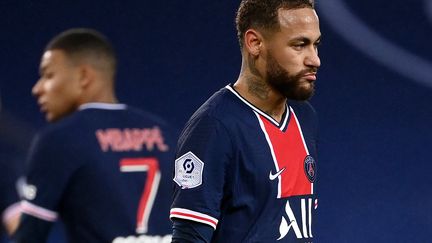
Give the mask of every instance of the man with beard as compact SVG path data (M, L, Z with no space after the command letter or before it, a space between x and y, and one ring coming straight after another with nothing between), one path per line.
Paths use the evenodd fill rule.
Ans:
M217 92L198 109L187 123L178 142L174 175L175 187L170 216L173 221L173 242L312 242L315 237L313 225L318 204L314 183L316 178L316 145L317 125L315 112L307 101L313 94L317 70L320 65L317 48L320 41L319 21L312 0L243 0L237 12L236 21L242 56L242 66L238 80Z

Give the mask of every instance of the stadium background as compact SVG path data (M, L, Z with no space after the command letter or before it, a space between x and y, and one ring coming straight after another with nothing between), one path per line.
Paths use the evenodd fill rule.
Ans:
M317 83L317 91L312 102L319 114L321 128L319 151L318 184L320 216L315 234L318 242L431 242L428 231L432 228L431 164L430 153L432 146L432 49L430 43L432 35L432 0L390 1L319 0L317 4L323 37L320 53L322 64ZM162 116L179 130L193 111L215 91L237 78L241 59L235 33L234 14L239 1L178 1L173 0L157 1L17 1L5 0L0 3L1 52L0 79L1 105L0 122L0 158L2 167L16 166L23 162L30 141L36 130L46 125L29 90L38 78L38 67L42 50L49 39L62 30L72 27L89 27L98 29L111 39L118 53L119 62L118 79L118 96L122 102L149 110ZM62 243L61 230L55 230L49 241Z

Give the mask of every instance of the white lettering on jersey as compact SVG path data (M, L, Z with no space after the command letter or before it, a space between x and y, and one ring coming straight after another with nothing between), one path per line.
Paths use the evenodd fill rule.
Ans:
M285 207L285 211L287 216L290 223L288 224L287 220L282 216L281 222L279 228L280 237L276 240L281 240L288 234L291 229L293 229L294 233L298 239L307 238L313 238L312 231L312 200L313 199L309 198L306 203L306 199L301 199L301 218L302 216L301 223L302 228L301 230L297 222L298 222L290 205L288 200ZM316 201L314 209L316 209ZM307 210L306 208L307 205Z

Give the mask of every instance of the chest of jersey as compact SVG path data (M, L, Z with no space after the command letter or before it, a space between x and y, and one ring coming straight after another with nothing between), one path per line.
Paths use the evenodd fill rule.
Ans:
M252 186L251 190L260 191L260 195L264 195L277 198L288 198L294 196L314 194L314 189L313 185L316 177L316 169L314 141L311 141L310 136L304 136L304 132L310 131L303 131L300 122L292 109L287 123L281 126L276 125L265 117L255 112L255 119L247 124L243 127L244 131L238 130L240 136L235 136L238 153L238 158L233 177L239 176L238 180L244 179L248 181L242 184L246 186Z
M308 136L310 132L308 127L303 128L296 114L292 109L285 125L278 126L260 114L254 112L254 119L249 119L238 131L240 136L236 136L234 144L238 145L236 162L228 173L228 177L232 186L231 198L225 202L228 208L237 207L247 207L249 210L239 211L239 215L232 214L226 217L227 222L233 218L241 218L256 221L256 224L251 224L246 239L265 239L271 242L277 239L282 240L304 240L312 238L312 220L317 204L316 196L314 190L314 184L316 176L316 162L314 158L316 153L313 136ZM228 229L220 228L221 232ZM264 224L267 229L263 231ZM245 212L250 212L249 217ZM231 229L236 225L230 225ZM221 226L225 224L221 222Z

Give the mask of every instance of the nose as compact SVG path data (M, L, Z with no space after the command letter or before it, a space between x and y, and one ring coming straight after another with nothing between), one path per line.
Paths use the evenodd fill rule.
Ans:
M313 67L316 68L320 67L321 63L320 59L318 55L318 50L315 48L314 48L311 50L310 51L305 59L305 65L309 67Z
M38 97L41 93L42 92L41 85L42 81L43 80L39 79L32 88L32 90L31 91L33 96Z

